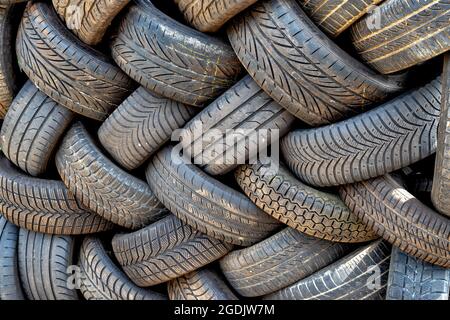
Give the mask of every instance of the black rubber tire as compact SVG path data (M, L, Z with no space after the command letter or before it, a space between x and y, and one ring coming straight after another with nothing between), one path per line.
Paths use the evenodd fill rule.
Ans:
M311 276L281 290L265 297L266 300L384 300L388 277L389 266L391 247L383 241L377 241L359 249L353 253L314 274ZM376 286L374 281L379 281L380 287ZM374 284L373 288L367 284Z
M172 152L173 148L170 146L157 153L148 166L146 173L149 185L163 204L173 213L184 222L196 229L214 238L237 245L248 246L258 242L269 236L271 232L279 227L279 223L260 210L248 199L244 195L209 176L193 165L185 163Z
M10 223L0 215L0 291L0 300L24 300L24 296L19 277L17 248L18 244L18 235L19 229L14 225Z
M168 292L170 300L195 300L199 301L210 300L239 300L236 296L217 273L208 269L201 269L175 279L168 283Z
M81 122L76 122L65 136L56 156L56 166L63 181L68 188L82 204L105 219L125 228L134 229L139 229L157 220L167 212L147 184L141 180L124 171L103 155Z
M450 269L446 269L438 266L427 263L419 259L412 257L401 251L397 248L393 247L391 258L386 298L388 300L448 300L450 288Z
M263 296L280 290L314 273L327 266L351 251L352 246L345 244L334 243L305 235L291 228L287 228L282 231L263 241L251 247L231 252L220 260L221 269L227 279L234 289L241 295L247 297Z
M228 30L228 35L231 43L242 63L253 78L273 99L303 121L314 126L332 123L360 112L373 103L379 102L402 89L401 77L390 78L376 74L346 53L317 28L302 10L296 1L286 0L270 0L260 2L231 24Z
M39 176L46 172L48 164L53 157L55 148L73 119L74 115L71 111L59 105L36 88L31 81L28 81L15 98L9 109L2 126L0 136L0 147L6 157L17 166L24 171L33 176Z
M92 237L85 238L81 247L78 265L81 269L82 277L80 290L86 300L167 300L167 296L138 287L133 283L128 278L114 263L108 255L100 239Z
M81 206L61 181L53 180L46 180L27 176L19 171L4 157L0 155L0 213L12 223L26 229L37 232L62 235L73 235L95 233L112 229L112 224L95 214L88 211Z
M136 285L143 287L151 286L166 282L192 272L209 264L225 255L232 249L232 245L220 242L203 234L184 224L172 214L145 228L130 234L117 234L112 241L112 245L115 256L125 272Z
M35 85L47 95L65 107L84 116L98 120L103 120L134 90L135 84L120 69L113 65L107 57L89 47L76 38L63 24L50 4L43 2L29 3L23 17L17 38L17 43L16 47L19 65Z
M133 5L129 6L124 17L121 22L117 36L113 38L111 45L113 57L119 66L132 78L148 89L162 96L193 106L203 106L212 100L232 85L241 73L242 67L232 49L227 43L217 38L204 34L185 26L163 14L147 0L139 0Z
M68 286L70 279L69 267L75 265L75 239L69 236L53 235L47 235L30 231L24 229L20 229L19 234L18 259L20 279L25 293L29 300L79 300L77 290Z
M241 166L235 173L237 182L246 195L262 210L279 221L297 230L314 237L332 241L352 243L365 242L379 238L376 234L355 215L351 212L338 196L331 193L323 192L312 188L299 181L282 165L275 174L265 171L269 168L261 164Z
M340 192L342 198L352 211L381 237L406 253L422 260L448 268L450 267L450 220L427 207L408 192L394 179L389 174L382 177L354 184L341 187Z
M100 141L105 148L118 163L128 170L132 170L139 167L143 164L170 139L173 132L182 127L197 113L198 108L189 107L175 101L155 95L144 88L140 87L115 110L107 120L103 123L98 132L98 136Z
M368 15L352 27L351 31L353 43L363 58L370 66L384 74L394 73L428 60L450 49L450 0L387 0L375 11Z
M195 117L184 127L182 143L184 153L187 157L191 157L194 163L207 173L211 175L218 175L225 174L233 170L240 164L248 163L248 159L253 159L258 155L268 148L261 143L264 137L258 134L268 133L265 142L270 139L270 134L277 133L279 137L284 136L290 129L295 119L291 114L271 99L253 80L250 76L246 76ZM226 132L232 129L236 139L230 139Z
M316 129L304 130L297 130L290 133L282 140L281 150L287 163L292 171L302 180L310 185L319 186L332 186L357 182L380 176L405 167L431 155L436 152L438 122L440 111L441 89L441 79L439 77L429 84L421 88L398 97L366 113L336 124Z

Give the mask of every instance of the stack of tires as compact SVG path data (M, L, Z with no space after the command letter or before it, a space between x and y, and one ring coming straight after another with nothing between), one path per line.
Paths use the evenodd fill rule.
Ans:
M97 0L60 0L46 1L0 0L0 113L2 120L0 139L0 300L140 300L335 299L448 300L450 287L450 53L450 0ZM274 171L258 157L264 143L250 139L252 133L265 130L278 133L270 148L274 159L280 151L278 168ZM229 141L222 132L241 132L238 140ZM234 162L220 161L230 155Z

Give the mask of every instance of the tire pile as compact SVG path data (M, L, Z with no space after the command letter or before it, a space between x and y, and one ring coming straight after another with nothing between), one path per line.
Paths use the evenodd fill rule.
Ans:
M0 137L0 299L61 300L100 300L313 299L336 299L445 300L449 298L450 268L450 55L444 55L450 48L450 1L446 0L134 0L74 0L28 1L0 0L0 113L3 118ZM268 173L267 164L247 161L240 165L216 162L217 157L236 149L233 141L207 139L209 130L279 130L281 165L277 173ZM171 141L174 131L195 132L199 122L203 127L201 149L187 155L193 160L207 159L200 165L175 160L176 142ZM239 150L239 160L253 159L259 146L255 143Z

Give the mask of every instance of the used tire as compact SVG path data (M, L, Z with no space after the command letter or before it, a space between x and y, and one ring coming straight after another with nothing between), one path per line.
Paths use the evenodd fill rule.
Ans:
M118 68L112 64L107 57L89 47L76 38L62 23L51 5L43 2L28 4L22 20L17 39L17 49L18 61L21 68L35 85L47 95L65 107L84 116L103 121L134 89L134 83Z
M291 228L287 228L273 236L249 248L233 251L221 259L220 263L222 271L234 289L241 295L247 297L263 296L282 289L308 276L329 265L349 252L351 247L349 245L334 243L307 236Z
M202 106L213 100L217 96L233 84L242 71L242 67L230 46L225 42L219 39L199 32L187 27L168 17L151 4L149 0L140 0L128 8L119 28L117 36L113 39L111 44L113 57L119 66L132 78L148 89L162 96L193 106Z
M68 188L83 205L107 220L126 228L133 229L139 229L158 219L167 212L146 183L121 169L102 154L81 122L76 122L66 135L56 155L56 165L64 183Z
M316 129L304 130L297 130L290 133L282 140L281 149L285 159L291 170L302 180L311 185L318 186L332 186L346 184L370 179L402 168L429 156L436 152L438 120L440 112L441 90L441 80L439 76L428 85L392 100L366 113L336 124Z
M406 253L419 259L448 268L450 267L450 220L427 207L408 192L396 181L390 175L346 186L340 188L341 197L351 210L381 237Z
M71 111L59 105L40 91L39 91L29 80L15 98L6 116L1 129L0 138L0 146L5 156L19 168L33 176L38 176L45 173L48 165L54 154L54 149L72 120L74 115Z
M115 235L112 242L113 251L122 268L135 284L144 287L160 284L192 272L222 257L232 249L232 245L220 242L203 234L184 224L172 214L145 228L130 234Z
M186 106L182 104L166 98L160 97L150 92L141 86L115 110L107 120L103 123L98 132L98 136L100 141L105 148L118 163L128 170L136 169L146 161L170 139L173 132L182 127L197 113L196 108Z
M382 100L403 88L399 78L390 78L377 74L354 59L340 48L318 29L302 10L296 1L286 0L268 0L255 5L246 14L235 20L228 30L228 35L231 43L242 63L253 78L275 101L306 123L316 126L334 122L363 111L365 107Z
M355 46L365 61L372 67L384 74L394 73L430 59L450 49L450 26L449 22L450 16L450 2L446 0L387 0L380 6L378 10L373 12L352 27L352 39Z

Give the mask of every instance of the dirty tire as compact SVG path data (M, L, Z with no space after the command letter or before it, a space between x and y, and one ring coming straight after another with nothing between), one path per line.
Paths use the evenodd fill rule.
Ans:
M120 226L131 229L139 229L157 220L167 212L146 183L121 169L111 161L103 155L81 122L76 122L66 135L56 155L56 164L58 171L67 187L83 205L104 218Z
M353 43L362 57L370 66L384 74L388 74L400 71L430 59L450 49L450 0L426 0L422 1L412 0L387 0L380 6L378 10L367 16L353 26L351 30ZM373 21L379 21L380 25L373 28ZM374 15L380 15L382 19L377 19Z
M24 296L19 278L17 250L18 242L18 235L19 229L14 225L10 223L0 215L0 293L0 300L24 300Z
M302 180L311 185L318 186L334 186L367 180L402 168L421 160L435 153L437 142L437 131L440 111L441 91L441 81L439 77L429 84L421 88L398 97L366 113L336 124L316 129L298 130L291 132L282 140L281 150L290 169Z
M46 172L48 165L54 154L54 149L72 120L74 115L71 111L61 106L48 97L34 86L29 80L15 98L4 120L0 135L0 146L5 156L19 168L33 176L38 176Z
M388 300L448 300L450 288L450 269L446 269L438 266L427 263L419 259L410 256L402 252L398 248L393 247L391 259L386 298Z
M369 241L379 237L355 215L347 207L337 195L317 190L309 187L298 180L282 165L275 174L265 171L270 168L261 164L241 166L235 173L236 179L239 185L244 192L255 204L269 215L292 228L314 237L337 242L357 243Z
M96 1L82 0L52 0L53 4L57 13L66 24L69 29L74 33L85 43L89 45L96 45L101 41L105 33L115 17L129 2L131 0L100 0ZM81 11L75 11L75 8Z
M98 120L103 120L133 91L135 84L120 69L112 64L107 57L89 47L76 38L63 24L50 4L40 2L27 5L17 38L17 52L19 65L35 85L47 95L65 107L84 116Z
M263 241L251 247L231 252L220 260L221 269L228 281L239 294L246 297L254 297L266 295L282 289L310 275L327 266L351 251L351 246L322 240L305 235L298 231L291 228L287 228L282 231Z
M279 227L279 223L270 217L258 208L248 199L244 195L209 176L193 165L187 163L182 159L177 157L172 147L166 147L153 158L146 171L147 180L150 186L162 203L181 220L196 229L214 238L237 245L246 246L251 245L264 239L273 231ZM176 160L180 160L179 165Z
M389 175L352 185L348 185L340 188L341 197L351 210L381 237L406 253L419 259L448 268L450 267L450 220L427 207L408 192Z
M311 276L281 290L265 297L266 300L384 300L387 285L391 247L383 241L380 240L363 247L358 250L327 267L322 269ZM367 285L368 281L380 281L381 286L372 288ZM374 270L377 266L380 270L379 277L374 278Z
M221 278L218 273L208 269L201 269L175 279L168 283L168 291L170 300L196 300L200 301L209 300L239 300L236 296Z
M20 228L19 235L18 260L20 276L24 291L29 300L78 300L77 289L68 289L69 277L68 268L75 264L74 254L75 244L74 238L69 236L53 235L47 235L26 230Z
M205 32L215 32L217 31L232 18L259 0L175 0L188 23L200 31Z
M93 237L86 237L81 247L78 265L79 265L83 276L80 289L85 299L90 300L164 300L168 299L164 295L145 289L138 287L130 281L126 275L117 267L108 255L100 239Z
M183 134L188 135L182 139L185 155L192 158L193 162L199 166L202 170L211 175L218 175L225 174L233 170L240 164L244 163L262 153L268 147L261 143L263 137L259 136L259 132L270 132L264 141L272 140L285 135L290 130L295 118L287 111L271 99L253 80L249 75L239 82L216 100L190 121L184 128ZM230 140L226 133L231 127L236 135L236 139ZM275 130L279 136L271 138L270 134L275 134ZM238 134L241 129L242 133Z
M140 87L116 109L102 125L98 132L99 139L103 146L120 165L129 170L135 169L143 164L170 139L173 132L178 129L183 127L197 112L197 108L190 107L166 98L155 95L144 88Z
M130 6L120 25L117 36L113 39L111 45L113 57L117 63L129 76L148 89L162 96L193 106L202 106L211 101L233 84L242 71L242 67L232 49L226 42L212 36L206 35L183 25L162 13L147 0L140 0L135 4Z
M232 245L220 242L201 233L186 225L173 215L170 215L145 228L130 234L119 234L114 236L112 243L113 251L122 268L135 284L142 287L151 286L169 281L194 271L222 257L232 249Z
M260 1L231 25L228 30L229 39L236 53L249 73L261 87L278 103L306 123L316 126L335 122L363 111L365 107L381 101L402 88L400 77L390 78L376 74L342 50L315 26L302 10L296 1L284 0Z

